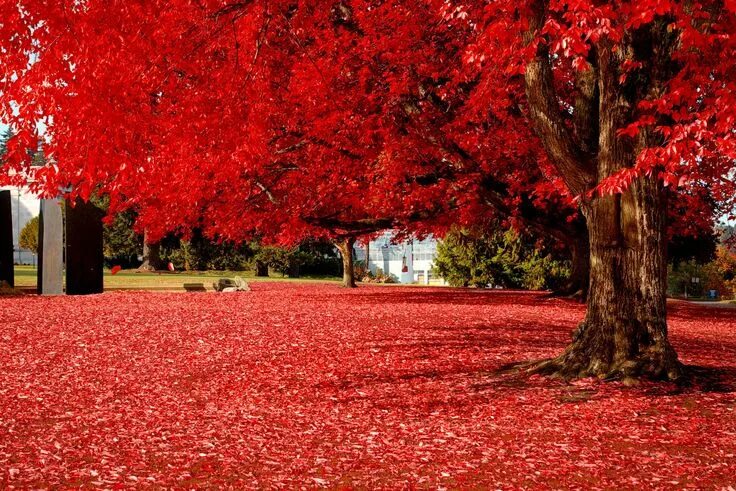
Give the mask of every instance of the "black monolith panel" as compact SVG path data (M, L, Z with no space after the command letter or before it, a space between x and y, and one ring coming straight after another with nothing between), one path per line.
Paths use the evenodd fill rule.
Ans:
M103 227L102 220L104 213L92 203L78 199L73 207L68 200L66 204L65 228L66 232L66 293L70 295L81 295L103 293Z
M0 190L0 283L5 282L12 287L14 286L13 240L12 219L11 194L10 190Z

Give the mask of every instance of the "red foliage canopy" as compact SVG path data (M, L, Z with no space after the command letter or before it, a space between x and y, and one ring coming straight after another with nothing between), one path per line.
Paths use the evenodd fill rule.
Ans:
M200 226L236 240L254 231L288 240L326 229L335 232L371 231L409 217L417 219L440 207L450 182L434 178L443 164L440 147L427 135L407 124L407 98L420 80L449 76L450 58L459 48L459 39L441 35L426 22L434 16L430 5L315 2L298 6L288 2L181 2L88 2L73 8L57 2L24 2L11 16L1 43L15 54L5 65L7 76L2 98L4 119L10 119L19 131L9 152L10 164L5 170L20 171L16 179L32 175L47 193L66 186L85 197L94 191L111 194L114 207L136 206L147 229L160 233L175 226ZM47 126L47 154L55 166L28 172L24 148L32 145L35 122L43 117Z
M575 189L574 183L566 182L573 192L621 193L637 176L655 174L671 187L709 184L713 198L733 213L735 144L734 139L734 113L736 95L734 55L736 51L736 14L733 2L708 1L682 2L667 0L619 1L602 5L588 1L473 2L446 6L445 15L451 26L472 24L475 36L465 52L465 69L461 74L460 83L470 80L477 84L469 109L480 112L473 117L486 120L488 111L502 123L496 130L503 131L509 120L527 111L523 75L527 64L541 46L551 54L554 90L565 117L551 123L561 125L563 132L578 131L572 137L585 150L585 131L596 133L598 122L593 119L590 127L576 124L587 114L577 109L588 95L572 89L597 61L593 53L602 43L614 51L641 47L642 53L621 54L639 61L623 62L615 83L632 92L650 89L648 93L638 94L640 100L631 123L618 131L618 136L636 146L645 132L655 135L639 153L635 165L607 176L598 176L596 189ZM646 25L667 30L670 53L645 50L651 47L646 41L630 38L646 35L636 29ZM532 34L530 23L534 17L533 10L544 7L543 25ZM514 133L526 135L518 146L505 134L514 150L531 144L526 132L514 126ZM666 81L661 86L648 80L659 76Z
M434 230L455 219L476 220L499 194L508 212L515 215L524 195L540 208L575 208L571 197L593 189L568 189L530 128L521 72L538 44L548 45L554 57L554 82L572 121L577 94L568 83L585 71L593 44L605 38L615 47L631 28L659 17L667 19L680 69L663 92L648 94L639 105L635 122L620 131L620 137L634 139L643 128L660 136L659 143L641 152L635 166L602 178L595 190L620 193L636 175L655 173L672 186L711 185L711 197L722 203L733 198L733 165L736 149L733 136L735 17L729 2L624 1L599 7L590 2L550 2L548 19L537 38L527 40L529 6L522 2L370 1L256 1L192 0L127 2L23 0L3 3L0 39L3 67L0 117L17 129L1 174L10 181L35 180L37 188L53 194L60 186L84 197L94 192L111 194L113 209L137 207L144 227L155 235L179 227L201 226L210 233L240 240L256 232L290 242L308 235L354 234L430 220ZM26 150L35 146L37 121L45 122L47 155L53 165L30 170ZM633 85L652 68L635 63L625 66L618 83Z

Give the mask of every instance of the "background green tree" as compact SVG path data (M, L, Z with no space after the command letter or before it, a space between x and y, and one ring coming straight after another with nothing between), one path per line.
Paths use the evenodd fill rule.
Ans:
M0 136L0 166L7 152L7 145L8 141L13 135L12 129L9 126Z
M558 288L570 274L568 265L557 259L550 253L539 249L533 241L522 239L516 231L497 229L488 231L484 230L455 228L439 243L433 271L453 286L521 288L536 290Z
M129 268L136 267L140 262L138 258L141 252L143 245L143 238L141 234L136 233L133 226L135 221L135 213L128 211L115 215L110 222L104 225L103 230L104 255L107 262L111 265L119 265L124 268Z
M39 218L37 215L27 222L22 229L19 235L19 246L30 251L34 254L38 254L39 238Z

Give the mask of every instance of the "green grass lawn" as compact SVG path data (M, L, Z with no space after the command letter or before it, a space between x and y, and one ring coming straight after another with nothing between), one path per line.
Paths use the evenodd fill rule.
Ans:
M219 278L232 278L236 276L242 277L248 281L271 281L310 282L338 281L342 279L335 277L309 277L293 278L283 277L277 273L269 277L255 277L252 271L217 271L195 272L140 272L136 270L124 270L112 275L108 269L104 271L104 286L106 290L123 289L170 290L184 290L184 284L201 284L208 290L212 290L212 283ZM15 266L15 284L17 288L36 288L37 272L36 268L31 266Z

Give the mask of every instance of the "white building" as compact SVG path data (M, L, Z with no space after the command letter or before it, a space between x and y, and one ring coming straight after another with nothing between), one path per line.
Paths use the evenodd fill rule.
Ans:
M379 271L393 276L401 283L417 283L426 284L442 282L440 278L433 278L432 273L433 262L436 255L437 240L430 236L423 240L415 239L397 243L393 243L394 231L387 231L371 242L368 247L369 255L367 266L374 275ZM364 244L357 243L355 247L355 260L365 262L366 249Z
M14 261L18 264L35 264L36 259L30 251L19 248L19 238L20 232L28 221L34 217L39 215L40 205L40 200L34 195L30 194L27 190L15 187L1 187L0 190L11 190L12 227L13 233Z

